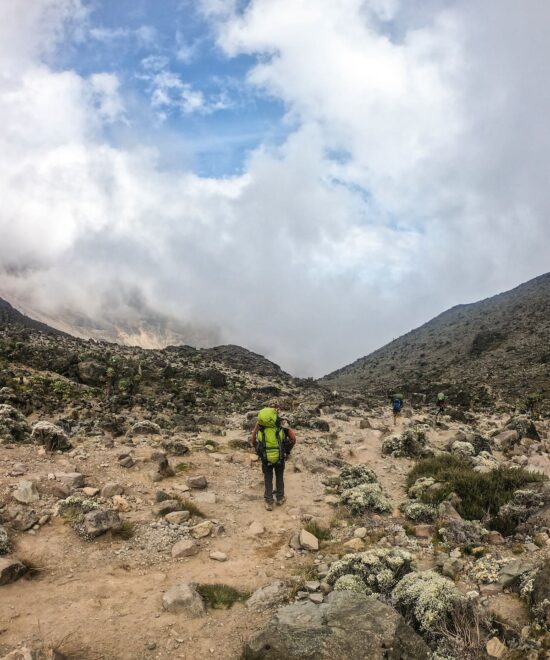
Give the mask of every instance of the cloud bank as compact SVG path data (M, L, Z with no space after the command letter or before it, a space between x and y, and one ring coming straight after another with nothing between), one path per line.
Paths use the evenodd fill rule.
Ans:
M418 3L395 0L252 0L242 9L235 3L200 0L218 49L229 59L245 54L256 58L243 83L255 93L283 103L287 136L280 145L260 144L248 153L241 174L217 178L200 177L189 167L164 167L161 150L140 139L132 103L115 71L96 71L88 76L55 66L58 47L84 40L121 39L124 35L95 28L88 6L76 0L24 0L0 6L0 290L52 316L64 309L79 311L99 320L114 292L137 292L146 307L185 322L217 327L224 342L238 343L267 355L295 374L321 375L367 353L451 305L492 295L548 270L550 201L547 191L550 162L550 92L548 86L550 7L544 0L435 1ZM178 103L186 114L199 110L205 98L187 83L156 70L150 74L156 110L166 111ZM126 146L110 139L110 131L118 125L135 134Z

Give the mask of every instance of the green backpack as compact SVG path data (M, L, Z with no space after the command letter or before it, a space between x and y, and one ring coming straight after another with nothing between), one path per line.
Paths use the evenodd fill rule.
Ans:
M279 423L277 411L273 408L264 408L259 413L257 419L259 427L257 434L258 453L261 458L268 463L273 464L279 463L284 457L283 446L284 432Z

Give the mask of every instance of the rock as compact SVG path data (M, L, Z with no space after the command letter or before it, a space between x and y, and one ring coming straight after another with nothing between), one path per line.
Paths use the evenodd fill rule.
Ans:
M250 525L247 530L247 535L253 537L260 536L264 534L265 533L265 529L263 525L260 523L255 521L250 524Z
M312 658L319 660L370 660L395 660L404 659L427 660L430 652L426 644L393 608L384 603L350 591L337 591L328 595L326 604L316 605L308 600L290 605L280 609L264 630L245 645L243 656L249 660L286 660Z
M211 551L209 555L209 558L213 560L221 562L225 562L227 559L227 555L224 553L220 551Z
M16 581L25 574L28 570L26 566L16 559L12 558L2 557L0 560L0 586L6 585Z
M200 595L197 591L195 585L189 583L181 582L173 586L163 595L162 604L164 609L170 612L175 613L185 612L194 617L204 616L206 612L204 603Z
M504 656L508 649L497 637L493 637L487 642L486 647L486 651L489 657L500 658Z
M504 538L498 531L492 530L488 532L487 541L487 542L493 545L501 545L505 543L505 539Z
M314 592L319 591L321 585L319 581L309 581L304 584L305 589L309 592L313 593Z
M89 512L84 515L83 530L87 537L94 538L99 536L109 531L120 529L122 522L118 513L112 510L102 510L98 509Z
M12 495L14 499L21 503L26 504L30 504L39 500L40 496L37 490L35 483L31 481L25 480L21 480L18 484L16 489Z
M129 468L133 467L134 463L134 461L132 457L128 455L118 458L118 462L120 466L125 468Z
M191 477L187 479L187 484L189 488L196 489L203 489L207 488L208 484L206 477L202 475L198 476Z
M84 487L84 476L80 473L75 472L69 473L65 473L59 472L54 474L56 480L61 482L67 486L72 489L80 488Z
M347 551L355 552L359 552L365 548L365 544L360 538L354 537L343 544Z
M520 576L533 568L532 564L523 562L525 561L517 559L502 567L499 571L499 582L504 588L513 586L519 580Z
M255 591L246 602L246 606L253 611L261 611L278 605L282 603L286 597L287 593L287 588L284 582L280 580L274 582Z
M290 547L295 550L301 550L300 539L299 541L300 536L299 532L295 532L290 539L289 544Z
M169 513L165 515L165 519L170 523L179 525L189 520L190 516L190 512L186 510L181 511L174 511Z
M156 470L152 476L154 481L160 480L164 478L172 477L176 474L170 465L166 456L163 452L154 452L151 457L152 462L156 463Z
M525 603L518 595L510 593L498 593L490 601L488 607L488 613L491 618L499 627L506 636L512 635L519 635L523 627L529 624L529 614Z
M305 529L301 529L300 532L300 546L305 550L310 550L315 551L319 550L319 539Z
M70 495L71 489L68 485L51 480L40 480L36 485L38 492L42 495L48 495L54 497L58 499L64 499Z
M176 559L182 557L187 557L196 555L200 551L200 547L198 545L194 540L185 539L176 543L172 548L171 553L173 558Z
M126 498L119 495L114 495L112 498L112 505L115 510L125 512L130 510L131 506Z
M316 604L320 604L323 603L324 599L324 595L321 593L309 593L308 597L310 601Z
M101 490L101 496L107 499L112 497L115 495L122 495L125 489L123 485L115 482L108 482Z
M175 438L171 439L166 439L162 441L162 445L165 450L177 456L182 456L189 453L190 449L187 443L183 441L179 440Z
M72 446L64 430L60 427L50 422L44 421L38 421L33 427L31 438L36 442L43 445L49 451L66 451L72 448Z
M134 437L138 435L157 435L161 433L161 429L159 425L151 421L147 420L143 420L134 424L128 432L126 437Z
M0 556L7 554L10 550L11 546L7 532L4 527L0 526Z
M15 513L10 522L12 528L17 531L26 531L30 529L39 522L39 517L34 510L26 510L22 511L20 510Z
M548 560L537 573L533 582L533 588L531 596L532 608L540 621L546 625L550 624L550 560Z
M368 532L367 528L363 527L359 527L354 530L354 535L356 538L363 539L367 536L367 532Z
M508 430L497 434L494 438L496 442L500 444L501 449L506 452L511 450L514 446L518 444L520 439L519 434L516 430Z
M83 487L82 492L88 497L94 497L101 492L99 488L91 487Z
M153 514L156 516L164 516L167 514L174 512L181 511L183 507L180 501L175 499L171 499L169 500L164 500L160 502L153 507Z
M209 520L200 523L190 528L190 533L193 538L197 539L204 538L210 535L213 528L213 523Z
M359 428L362 429L370 429L372 428L369 420L367 419L361 419L359 423Z

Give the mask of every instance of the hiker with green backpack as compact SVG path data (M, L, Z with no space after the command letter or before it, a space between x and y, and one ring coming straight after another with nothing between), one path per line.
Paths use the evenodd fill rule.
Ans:
M275 473L275 500L277 505L282 505L286 500L284 492L284 474L285 462L296 442L296 434L290 427L286 418L279 415L279 410L277 406L265 407L258 413L257 420L251 435L251 444L255 449L261 461L265 487L264 496L266 510L271 511L274 503L273 482L273 473Z

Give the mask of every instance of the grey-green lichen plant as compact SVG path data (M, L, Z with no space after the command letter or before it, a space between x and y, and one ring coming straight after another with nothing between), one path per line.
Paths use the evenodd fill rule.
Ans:
M341 469L340 476L340 488L342 491L348 489L364 484L377 482L377 478L375 473L370 468L363 464L359 464L357 465L348 465Z
M373 511L377 513L387 513L393 510L391 502L383 493L378 483L367 483L343 491L340 497L341 501L349 510L354 515L358 515L366 511Z
M350 579L355 576L360 579L364 585L363 593L370 594L388 594L401 577L412 570L412 555L408 552L399 548L377 548L363 552L347 555L332 564L326 577L328 583L339 589L354 587L352 591L358 589L358 582ZM347 578L343 582L339 581L344 577Z
M382 443L382 455L391 455L395 457L407 457L412 458L421 455L426 446L427 441L426 434L429 428L425 425L417 425L406 430L399 436L391 436L385 439Z
M407 502L400 507L403 514L412 521L422 523L431 523L438 517L438 509L435 505L418 502Z
M415 623L422 632L433 635L436 633L437 627L443 624L447 620L458 605L464 602L465 598L450 580L433 571L424 571L405 575L396 586L392 594L392 603Z

